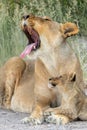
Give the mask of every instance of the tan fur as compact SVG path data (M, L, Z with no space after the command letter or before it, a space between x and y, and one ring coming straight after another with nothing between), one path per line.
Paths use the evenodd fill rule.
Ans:
M69 23L66 23L62 25L61 26L61 31L62 31L65 38L73 35L77 34L79 30L78 31L77 25L74 24L76 23L72 23L68 22Z
M10 105L12 96L16 90L18 86L22 75L26 67L26 64L25 63L21 58L17 57L12 57L14 58L10 58L4 65L1 69L0 73L0 75L1 73L0 78L2 78L0 84L0 88L4 90L3 94L2 95L3 100L2 102L4 106L4 107L9 108L10 108ZM1 92L0 94L1 96Z
M45 117L46 115L49 117L45 119L47 120L45 121L53 123L57 123L61 120L61 123L64 124L68 123L69 122L77 119L78 118L82 120L87 120L87 97L79 87L79 85L77 83L76 78L77 78L75 73L71 73L73 74L65 74L61 76L57 77L51 77L53 78L49 79L49 83L48 87L52 90L56 88L57 88L57 91L60 92L60 93L62 97L61 104L60 106L55 108L49 109L45 112ZM63 115L64 117L64 118L62 117ZM50 121L49 119L50 117ZM55 119L55 122L54 121Z
M68 36L72 36L74 33L74 35L78 33L78 28L75 24L71 23L60 24L49 19L45 18L37 17L30 15L29 17L25 19L23 18L21 23L21 27L23 31L24 29L25 23L27 28L27 29L32 28L36 31L37 31L40 39L40 46L36 51L32 51L28 57L30 59L35 59L35 61L33 61L29 60L26 68L21 79L17 89L12 98L11 103L11 109L18 111L26 112L30 112L33 110L30 117L24 119L23 121L26 122L31 122L34 124L39 124L43 122L43 111L49 107L51 103L51 105L57 104L57 107L60 103L61 96L56 93L56 91L51 91L48 87L48 80L50 76L56 76L65 73L67 73L75 71L77 75L77 82L81 84L83 81L82 71L80 65L79 61L77 57L66 41L65 41ZM82 85L79 86L82 87Z
M12 98L11 105L11 109L15 111L27 112L31 113L35 104L34 93L34 82L35 84L34 74L35 68L34 70L35 62L34 60L29 60L31 61L26 61L26 68L20 81L20 83L18 87L16 92L15 92L13 97ZM21 64L20 65L21 67Z

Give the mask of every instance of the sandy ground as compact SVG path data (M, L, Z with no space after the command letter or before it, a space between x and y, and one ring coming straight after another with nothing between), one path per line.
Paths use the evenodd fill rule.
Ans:
M0 130L87 130L87 122L85 121L81 121L69 123L68 125L60 126L51 124L47 124L45 123L41 125L37 126L29 126L29 124L23 124L21 123L21 119L22 119L27 116L28 116L28 114L16 112L5 110L0 109Z

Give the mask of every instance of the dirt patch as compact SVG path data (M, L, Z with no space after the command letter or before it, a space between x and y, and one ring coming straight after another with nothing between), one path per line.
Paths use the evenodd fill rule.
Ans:
M69 123L68 125L60 126L52 124L47 124L45 123L41 125L37 126L29 126L29 124L23 124L21 123L21 119L22 119L27 116L29 115L25 113L23 113L15 112L7 110L4 110L0 109L0 130L87 130L87 122L85 121L81 121Z

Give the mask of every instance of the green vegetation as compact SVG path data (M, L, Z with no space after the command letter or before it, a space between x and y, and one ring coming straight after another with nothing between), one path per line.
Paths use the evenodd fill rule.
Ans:
M86 54L87 50L87 43L86 41L81 39L81 35L82 37L86 37L87 35L87 0L72 0L74 1L68 0L0 0L0 65L2 65L9 57L17 55L21 55L20 54L26 44L26 38L23 34L20 28L20 24L21 18L24 14L28 14L31 13L40 16L48 16L52 18L52 19L63 23L67 21L71 21L72 22L76 21L78 24L80 29L80 33L76 37L70 38L69 39L73 48L76 52L80 59L82 67L82 68L86 73L87 58Z

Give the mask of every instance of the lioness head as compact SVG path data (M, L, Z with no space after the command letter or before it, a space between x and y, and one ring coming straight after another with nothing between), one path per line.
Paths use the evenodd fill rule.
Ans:
M21 27L23 31L27 37L28 38L28 42L27 46L21 55L22 58L26 56L27 55L31 54L31 55L37 52L38 49L38 54L41 54L43 50L44 51L47 51L47 49L49 50L50 48L54 48L63 43L65 39L66 38L73 35L77 34L78 32L79 31L77 26L75 25L77 24L72 23L68 22L70 23L61 24L51 20L50 18L46 17L43 18L34 16L32 15L26 15L22 17Z
M76 74L74 73L70 74L64 74L58 77L53 77L49 79L49 83L48 86L49 88L53 88L57 87L59 91L60 90L62 91L70 87L71 88L73 88L73 85L76 80Z

